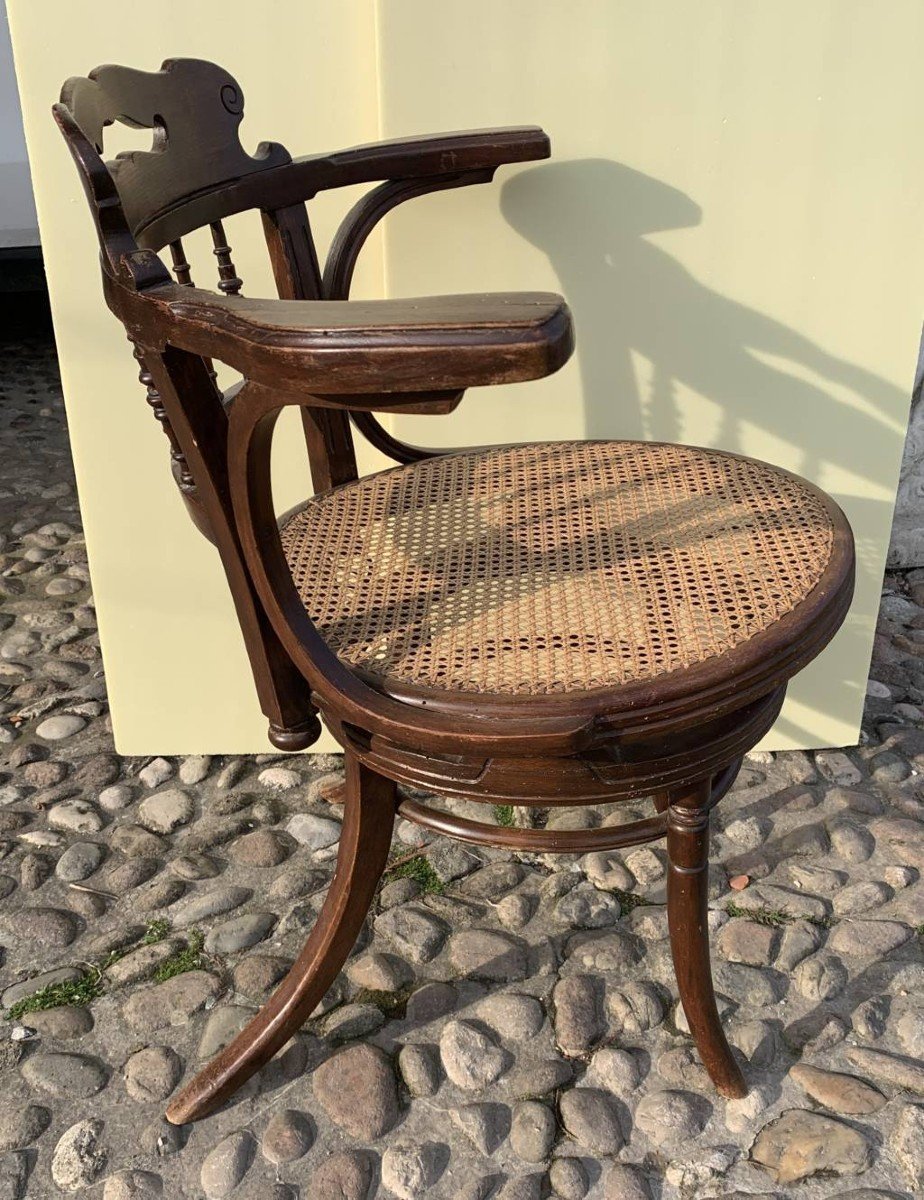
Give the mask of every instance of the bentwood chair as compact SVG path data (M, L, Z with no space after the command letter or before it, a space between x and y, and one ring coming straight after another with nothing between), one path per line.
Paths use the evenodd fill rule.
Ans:
M320 713L346 753L345 813L334 880L316 926L288 976L254 1020L171 1102L167 1118L181 1124L212 1112L289 1039L316 1006L352 949L387 861L395 814L463 841L524 851L589 852L667 838L669 936L682 1003L703 1062L721 1094L742 1097L747 1087L722 1031L712 986L706 921L709 814L780 709L788 680L819 653L843 621L853 590L853 541L845 515L823 492L788 472L739 455L678 445L621 441L554 442L448 452L407 446L382 427L374 412L449 413L467 388L539 378L558 370L573 350L571 319L563 299L547 293L481 294L370 302L347 301L356 257L374 225L398 203L430 192L489 181L500 165L548 157L548 136L534 126L445 134L296 159L272 142L247 155L237 139L244 101L237 83L216 64L177 58L152 74L110 65L67 83L54 113L79 168L98 232L105 300L126 327L154 413L170 440L173 474L193 521L222 557L273 746L300 751L317 739ZM500 827L401 797L402 782L444 797L546 808L654 797L655 816L579 831ZM314 494L281 519L274 510L269 466L274 424L287 405L300 408ZM280 299L244 299L221 221L251 208L260 215ZM346 216L320 269L305 204L324 189L380 181ZM193 285L181 238L208 225L218 263L217 293ZM103 131L114 121L154 131L152 148L102 160ZM352 426L400 465L357 479ZM223 394L213 366L217 359L243 379ZM159 255L170 254L175 283Z

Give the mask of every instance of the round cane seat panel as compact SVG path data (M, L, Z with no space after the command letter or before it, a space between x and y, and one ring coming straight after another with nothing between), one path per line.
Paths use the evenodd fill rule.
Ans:
M761 633L792 611L822 580L835 544L832 510L814 488L766 464L716 451L659 443L584 441L533 444L446 455L376 474L314 498L283 523L281 541L301 600L324 638L342 660L372 677L425 689L524 696L618 687L654 679L722 655Z

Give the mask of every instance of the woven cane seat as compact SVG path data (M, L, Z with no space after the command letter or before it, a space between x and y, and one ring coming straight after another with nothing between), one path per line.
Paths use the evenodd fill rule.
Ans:
M835 534L830 507L809 484L763 463L709 450L666 444L584 441L534 444L441 456L374 475L314 498L282 524L282 543L300 598L327 642L344 662L385 683L468 693L534 695L616 687L657 678L729 652L789 615L818 585L831 558Z

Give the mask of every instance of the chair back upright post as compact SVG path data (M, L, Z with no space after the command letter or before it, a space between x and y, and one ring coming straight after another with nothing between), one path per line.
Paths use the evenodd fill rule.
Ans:
M278 294L281 299L321 299L324 295L321 273L306 207L304 202L262 211L263 228ZM348 413L331 408L305 405L300 409L314 489L316 493L353 481L358 476L354 446Z
M217 265L217 289L229 297L239 295L242 287L222 221L221 185L227 181L292 161L282 146L263 143L253 158L242 150L236 133L243 114L243 98L235 80L215 64L183 59L167 61L160 72L149 73L116 66L101 67L87 78L69 79L53 112L79 170L97 230L104 282L142 292L171 280L156 251L168 248L177 284L195 288L182 237L204 224L209 226ZM282 749L303 749L317 739L320 727L307 685L276 636L256 595L239 544L228 482L227 443L229 394L222 394L211 360L173 347L145 345L127 329L149 405L169 440L172 472L193 524L217 547L230 585L262 709L270 722L270 739ZM212 204L196 208L197 223L183 225L165 246L145 235L151 221L194 195L205 196L213 192ZM105 127L115 122L153 131L152 148L124 153L107 162L102 159ZM280 295L296 294L301 267L293 244L269 247ZM311 420L305 416L306 440L316 489L329 477L326 442L314 436ZM309 256L315 254L306 212L302 203L301 242ZM264 228L273 223L276 213L265 217Z

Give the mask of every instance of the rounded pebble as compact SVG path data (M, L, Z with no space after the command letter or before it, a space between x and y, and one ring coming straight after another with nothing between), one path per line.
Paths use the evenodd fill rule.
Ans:
M71 737L85 729L86 725L84 718L74 715L58 715L44 719L37 727L36 732L37 736L53 741L62 740Z
M228 1135L207 1154L200 1171L200 1183L208 1200L223 1200L235 1190L244 1178L253 1160L256 1147L255 1139L249 1131L241 1130Z

